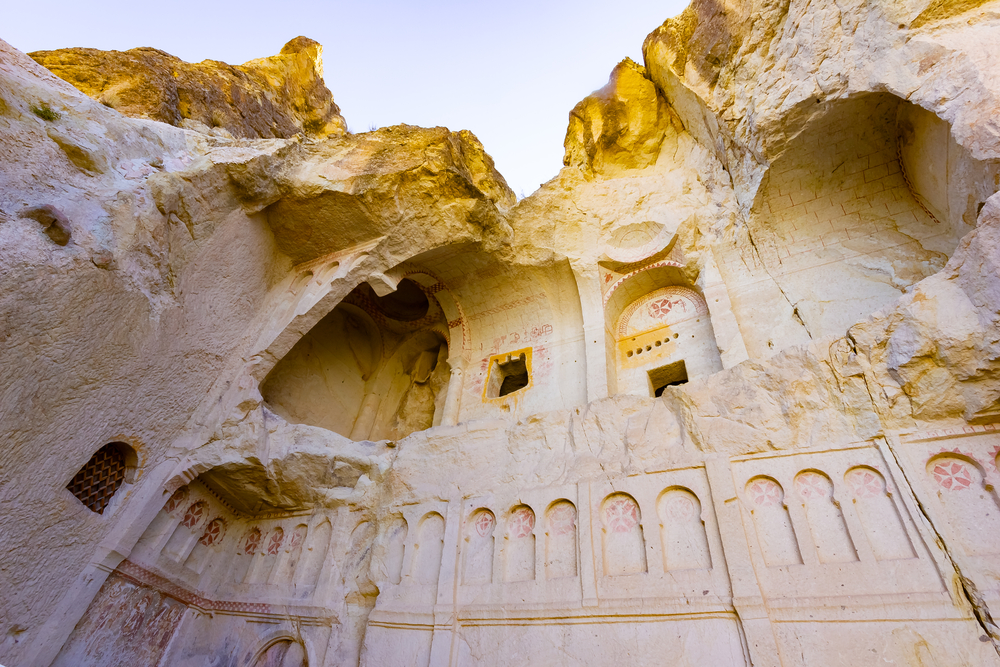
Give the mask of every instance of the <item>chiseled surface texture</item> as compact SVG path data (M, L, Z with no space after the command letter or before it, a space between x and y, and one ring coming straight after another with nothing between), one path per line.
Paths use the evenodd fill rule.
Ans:
M386 665L632 664L749 665L1000 665L1000 497L1000 139L994 123L1000 104L1000 2L698 1L648 35L643 66L626 60L569 114L564 169L519 202L471 132L401 125L349 136L319 76L319 46L299 37L281 55L242 66L185 65L145 49L156 72L126 84L104 73L118 58L73 50L32 56L100 102L0 42L0 554L0 662L8 665ZM110 441L136 455L103 515L88 510L65 486ZM188 83L226 76L227 100L168 101L157 76L182 65ZM241 85L297 80L285 99ZM227 119L250 96L260 104L246 126Z

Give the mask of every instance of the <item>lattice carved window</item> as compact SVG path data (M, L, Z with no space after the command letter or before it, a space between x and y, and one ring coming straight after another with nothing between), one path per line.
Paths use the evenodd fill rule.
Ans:
M94 513L102 514L117 490L125 481L129 481L135 468L135 453L129 446L118 442L114 442L101 447L67 485L67 489Z

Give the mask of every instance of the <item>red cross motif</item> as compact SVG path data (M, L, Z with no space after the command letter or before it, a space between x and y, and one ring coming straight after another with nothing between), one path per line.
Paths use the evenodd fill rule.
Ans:
M673 493L665 505L665 513L670 517L682 521L690 519L695 515L695 505L689 497L680 493Z
M171 495L164 507L164 511L171 513L175 510L187 499L188 493L188 489L186 486L180 488Z
M634 501L628 498L618 498L607 504L604 511L604 519L607 526L612 532L621 533L626 533L631 531L639 522L638 513L638 509Z
M535 517L533 511L529 508L523 507L516 510L511 517L509 527L509 534L511 538L517 539L529 536L534 528Z
M850 471L846 478L847 483L856 497L861 498L874 498L884 494L885 490L884 483L880 475L871 470L861 468Z
M482 511L476 518L474 523L475 529L479 536L485 538L492 534L494 525L494 517L490 512Z
M681 298L672 300L668 298L662 298L651 302L649 305L649 312L650 316L656 319L663 319L670 313L673 308L678 307L686 311L686 306Z
M281 547L283 540L283 533L279 528L270 537L267 547L267 554L272 555L277 554Z
M781 505L783 497L783 493L780 486L775 482L769 479L763 478L753 481L747 488L747 493L756 505L763 507L773 507Z
M189 528L194 528L201 520L205 512L206 504L202 501L190 505L182 521L182 525Z
M968 467L965 463L954 460L946 460L939 463L933 468L932 473L936 481L943 489L951 491L957 491L971 488L973 481L972 475Z
M224 521L220 518L216 518L207 525L203 534L199 541L202 545L211 546L215 544L221 543L224 532Z
M259 528L253 528L246 537L246 543L244 549L244 553L250 555L255 554L262 540L262 535Z
M553 507L548 513L549 533L554 536L571 535L575 529L575 509L569 502L563 502Z
M300 548L304 542L307 529L303 525L294 530L289 543L289 548L292 549Z
M826 477L818 473L812 472L805 472L798 475L795 480L795 486L797 491L801 497L807 500L825 498L832 495L832 491L830 483Z

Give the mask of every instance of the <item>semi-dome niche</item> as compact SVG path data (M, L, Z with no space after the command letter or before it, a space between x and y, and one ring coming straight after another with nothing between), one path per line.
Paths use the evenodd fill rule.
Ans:
M414 280L402 279L394 293L379 298L367 283L361 284L299 341L275 366L262 383L261 392L269 407L288 421L322 427L357 440L397 439L440 423L450 370L448 366L448 329L446 317L436 299Z
M681 284L680 268L665 264L637 272L622 283L610 296L605 311L614 362L613 367L615 392L647 396L659 396L667 386L681 384L692 378L720 371L723 367L708 308L702 295L692 287Z
M740 319L764 333L785 320L781 313L788 303L810 336L840 335L853 324L898 298L908 287L942 269L963 236L974 228L981 205L998 189L999 165L976 160L953 139L949 124L931 112L888 93L871 93L841 100L810 100L788 115L786 141L776 148L747 223L753 242L757 276L732 289L735 303L748 304ZM757 350L768 352L762 341L772 338L775 350L802 339L781 341L773 333L758 337ZM762 290L773 280L780 292Z

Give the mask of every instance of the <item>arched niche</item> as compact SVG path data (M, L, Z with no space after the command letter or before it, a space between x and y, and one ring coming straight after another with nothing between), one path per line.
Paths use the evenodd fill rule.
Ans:
M364 310L351 304L340 304L307 333L274 367L261 385L261 393L270 408L291 423L302 423L325 428L349 437L362 406L366 385L381 364L383 353L382 335L376 323Z
M836 563L857 561L858 557L854 542L835 496L832 482L826 474L817 470L803 470L794 479L795 489L802 503L818 558L821 563Z
M445 525L443 517L438 512L430 512L421 519L418 526L418 537L415 547L416 552L413 561L413 578L417 584L437 585L443 551L444 529Z
M504 576L506 581L520 581L533 580L535 576L535 513L528 505L519 505L512 508L507 518L504 553Z
M711 556L705 526L701 516L701 504L696 494L684 487L671 487L662 492L657 501L657 512L660 519L661 539L664 564L664 571L694 569L706 569L712 566Z
M685 284L680 267L663 262L656 266L636 272L620 282L611 294L605 306L606 325L608 329L609 354L615 362L608 367L613 369L612 385L615 392L658 397L667 386L682 384L692 378L714 373L723 369L722 362L711 319L705 300L699 292Z
M463 583L467 585L474 584L487 584L493 582L493 571L495 544L494 531L496 527L495 514L486 508L479 508L472 513L467 521L464 551L464 568Z
M955 535L967 554L979 556L1000 554L1000 507L995 490L988 481L984 470L978 462L971 457L960 453L943 452L930 458L926 465L927 477L949 520L948 525L949 532Z
M390 519L385 535L385 567L390 583L397 584L401 583L406 541L409 526L405 518L397 514Z
M294 345L274 367L261 385L261 392L269 407L289 422L320 426L356 440L397 439L440 423L450 375L448 364L449 330L445 311L424 281L402 278L395 284L395 291L379 297L370 285L362 283Z
M770 567L793 565L802 563L801 553L785 500L784 490L776 480L765 476L758 476L748 481L745 489L750 511L756 530L762 556L766 565Z
M895 505L889 492L884 478L880 472L866 466L858 466L846 471L845 480L852 494L855 510L864 528L875 557L879 560L895 560L915 558L913 547L899 512Z
M256 652L253 667L307 667L308 663L307 651L301 643L290 637L282 637L276 640L269 641L264 648Z
M601 506L602 542L602 555L604 576L613 576L645 573L647 569L644 539L639 506L633 497L624 493L614 493L605 498Z
M980 207L997 188L998 165L977 161L952 138L949 125L932 113L888 93L869 93L838 101L809 100L789 114L782 137L789 137L771 152L771 164L760 185L746 226L749 239L742 255L756 277L730 289L734 311L748 337L748 346L764 354L804 340L806 336L842 335L846 329L897 298L908 287L943 268L962 237L974 227Z
M577 511L575 505L570 501L563 498L552 503L546 512L545 575L547 579L577 576L578 572L577 553Z

